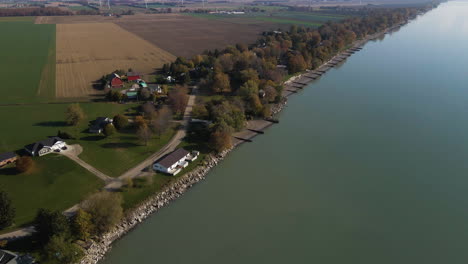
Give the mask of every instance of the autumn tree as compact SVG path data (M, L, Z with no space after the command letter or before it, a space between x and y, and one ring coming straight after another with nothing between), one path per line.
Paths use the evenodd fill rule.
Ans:
M186 87L184 86L177 86L169 92L168 96L168 100L170 105L172 109L175 114L181 115L184 113L186 104L187 104L188 98L188 92Z
M116 133L116 129L113 124L109 123L110 124L106 124L104 128L104 132L103 130L105 136L108 137L109 137L115 134Z
M143 112L145 117L148 118L152 116L155 113L156 109L153 103L151 102L146 102L141 106L142 112Z
M21 156L23 157L19 157L16 162L16 169L19 173L23 173L26 172L32 168L33 164L33 159L29 156Z
M113 123L116 129L119 130L123 129L124 128L128 125L128 118L125 116L121 114L114 116L113 121Z
M105 191L101 191L101 192L93 194L84 201L82 202L80 206L83 210L91 215L92 222L95 229L97 233L101 234L107 231L120 221L123 215L122 200L121 195L117 193L113 193Z
M220 72L219 72L214 75L212 87L213 92L220 93L226 93L231 91L231 87L229 77L227 74Z
M274 87L270 86L266 86L264 90L265 92L265 100L268 102L273 102L276 98L278 94L276 89Z
M85 240L85 241L89 239L90 238L94 228L91 219L91 215L80 208L72 218L71 223L71 227L73 235L76 239Z
M151 126L153 130L158 136L159 137L168 129L172 118L172 111L166 106L164 106L156 112L154 116L151 121Z
M136 116L134 122L135 128L137 128L137 130L142 127L146 127L147 125L147 120L144 119L143 116Z
M13 220L16 214L15 208L14 208L11 200L9 196L6 192L2 191L0 191L0 230L10 226L13 224Z
M227 125L226 123L222 122L213 127L212 132L210 138L210 145L214 151L218 152L218 153L223 151L232 147L232 138L231 134L232 132L232 128Z
M73 104L69 105L66 111L66 120L67 124L75 126L76 125L84 119L85 117L84 111L82 109L79 104Z
M303 71L307 69L307 64L302 55L298 54L290 57L288 63L288 67L289 71L291 74Z
M140 126L137 131L137 135L140 140L141 141L145 143L145 145L146 147L148 143L152 136L152 132L151 131L148 127L149 126Z

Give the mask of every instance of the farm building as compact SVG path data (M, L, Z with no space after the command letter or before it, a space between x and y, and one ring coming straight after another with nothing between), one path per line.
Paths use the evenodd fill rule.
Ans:
M16 260L18 256L15 254L11 252L3 250L0 250L0 264L16 264L18 263Z
M191 153L186 150L182 148L179 148L168 155L155 162L153 165L154 170L172 175L176 175L184 168L188 166L188 161L192 161L196 160L199 154L198 150Z
M140 74L136 72L127 72L126 76L127 76L128 81L138 81L136 80L141 79Z
M102 133L104 128L107 124L111 124L113 121L113 120L107 117L99 117L95 119L97 120L92 121L89 128L89 132L92 133L98 134Z
M59 151L67 146L66 145L66 144L61 138L57 137L50 137L50 138L30 144L26 146L25 145L25 150L33 156L42 156L51 152L55 151Z
M17 157L15 153L11 152L7 152L5 153L1 153L0 156L0 167L2 167L8 164L15 162L17 159Z
M134 91L128 91L126 94L128 99L137 99L138 95L138 92Z
M110 84L110 88L122 88L123 86L123 82L120 78L116 77L113 77L111 80Z

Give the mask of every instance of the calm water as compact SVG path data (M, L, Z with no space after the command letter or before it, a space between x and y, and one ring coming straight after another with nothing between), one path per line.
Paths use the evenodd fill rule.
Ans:
M468 2L449 2L419 18L382 41L368 43L363 50L352 57L342 66L332 71L298 95L291 98L288 108L281 114L281 123L267 130L265 135L255 138L253 144L245 144L231 154L228 159L210 173L208 179L143 224L116 244L103 264L154 263L230 264L245 263L396 264L455 264L468 263Z

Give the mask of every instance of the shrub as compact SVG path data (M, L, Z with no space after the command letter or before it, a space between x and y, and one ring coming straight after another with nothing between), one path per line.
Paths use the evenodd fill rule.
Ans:
M16 162L16 169L19 173L23 173L28 171L32 168L33 164L33 161L31 157L29 156L23 156L19 158L18 158Z

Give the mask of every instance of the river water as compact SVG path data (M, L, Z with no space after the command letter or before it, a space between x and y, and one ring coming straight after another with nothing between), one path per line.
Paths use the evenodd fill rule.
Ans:
M281 123L268 129L265 134L254 138L254 143L243 144L209 174L207 180L197 185L181 198L151 217L116 244L103 264L189 263L196 264L264 263L377 264L455 264L468 263L468 2L457 1L443 4L380 41L370 42L342 66L330 71L318 81L290 98L288 106L280 115Z

